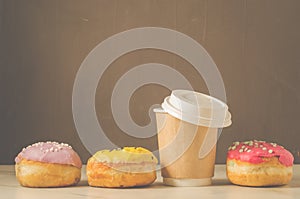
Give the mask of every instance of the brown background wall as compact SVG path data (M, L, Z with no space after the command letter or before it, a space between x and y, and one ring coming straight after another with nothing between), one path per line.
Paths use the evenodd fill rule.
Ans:
M100 42L112 35L135 27L154 26L175 29L188 35L204 46L216 63L222 75L226 88L228 104L233 116L233 125L223 131L218 143L217 162L224 163L228 146L235 140L260 139L280 143L293 152L296 162L300 164L299 125L300 103L300 25L300 1L296 0L94 0L86 1L82 0L0 0L0 123L0 164L11 164L15 155L25 146L40 140L55 140L70 143L77 150L84 161L89 157L89 153L81 143L73 122L71 101L74 79L81 63L90 51ZM116 81L127 71L137 65L150 62L157 62L171 66L186 76L196 90L207 93L207 89L203 80L187 62L173 54L157 50L141 50L124 55L114 62L105 73L99 83L96 98L96 107L99 121L104 126L104 130L114 135L112 140L120 145L139 145L138 140L129 143L124 136L120 141L120 131L115 125L109 109L111 92ZM132 116L138 124L143 125L149 123L148 108L155 103L160 103L169 92L166 88L156 85L148 85L139 89L132 97L130 107ZM152 149L156 148L155 140L149 140L146 146Z

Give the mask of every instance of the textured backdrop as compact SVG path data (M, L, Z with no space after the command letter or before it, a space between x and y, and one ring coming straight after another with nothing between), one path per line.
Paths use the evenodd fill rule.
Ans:
M150 0L36 0L0 0L0 130L1 134L0 145L0 164L12 164L15 156L24 146L40 140L55 140L69 143L77 150L84 161L90 156L77 135L72 115L72 90L75 77L80 65L89 52L100 42L112 35L132 28L148 26L163 27L177 30L190 36L204 46L218 66L225 84L228 104L233 117L233 123L231 127L224 129L217 146L217 163L225 163L227 147L235 140L260 139L275 142L283 145L294 154L296 163L300 163L299 151L300 147L299 141L300 87L300 1L296 0ZM113 142L119 145L139 145L138 140L129 143L126 137L115 124L110 109L110 98L114 84L125 72L137 65L150 62L156 62L169 65L184 75L197 91L208 93L207 88L203 80L188 62L171 53L151 49L131 52L119 58L107 69L99 82L96 97L96 108L99 121ZM131 116L137 124L144 125L149 122L148 109L153 103L160 103L165 96L169 95L170 91L160 85L146 85L137 90L132 97L130 103ZM145 144L147 148L156 149L157 145L155 138Z

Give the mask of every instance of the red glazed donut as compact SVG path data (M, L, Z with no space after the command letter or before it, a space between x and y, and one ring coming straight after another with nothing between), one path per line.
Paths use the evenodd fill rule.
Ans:
M228 150L227 157L226 170L228 179L234 184L248 186L272 186L288 184L292 177L293 172L292 169L294 158L292 154L287 150L283 147L274 143L268 143L264 141L259 141L255 140L253 141L239 142L235 142L230 146Z

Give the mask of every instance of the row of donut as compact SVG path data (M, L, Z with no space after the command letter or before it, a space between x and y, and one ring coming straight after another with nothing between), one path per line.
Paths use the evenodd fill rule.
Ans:
M243 142L235 142L228 148L226 168L228 178L233 184L249 186L266 186L281 185L289 183L292 177L292 168L294 159L291 153L278 144L254 140ZM49 142L39 142L26 147L15 157L15 163L16 177L21 185L27 187L58 187L75 185L81 180L81 173L82 163L79 156L69 144L47 141ZM148 150L141 147L126 147L119 149L98 151L87 161L86 172L89 186L102 187L127 187L144 186L153 183L156 179L156 167L158 162L156 157Z

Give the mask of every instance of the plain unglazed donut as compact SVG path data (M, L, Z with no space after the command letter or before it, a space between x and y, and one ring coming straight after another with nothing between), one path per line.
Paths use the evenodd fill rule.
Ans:
M109 150L105 150L99 151L92 156L88 161L86 170L88 179L88 183L90 186L101 187L128 187L143 186L148 185L152 183L156 180L156 171L157 159L151 152L144 148L140 147L125 147L121 149Z
M68 186L77 184L80 180L81 176L81 171L82 163L77 153L68 144L48 141L49 142L39 142L28 146L21 151L15 159L16 164L15 165L16 176L19 182L22 186L31 187L55 187Z
M259 141L255 140L253 141L239 142L235 142L230 146L228 150L227 157L226 170L228 179L234 184L246 186L274 186L288 184L291 180L293 173L293 169L292 171L294 157L290 152L283 147L275 143L268 143L264 141Z

